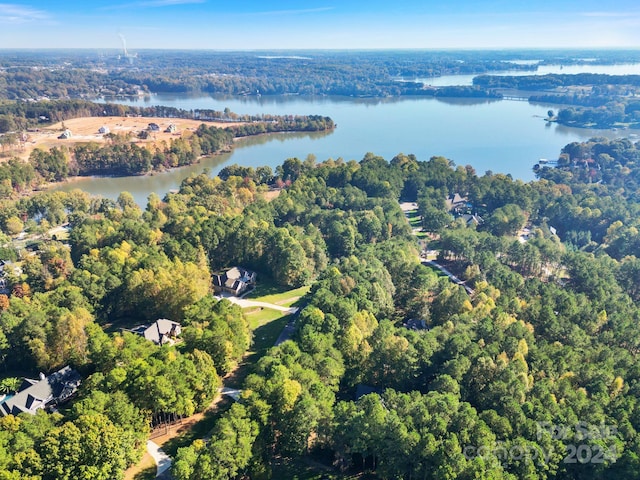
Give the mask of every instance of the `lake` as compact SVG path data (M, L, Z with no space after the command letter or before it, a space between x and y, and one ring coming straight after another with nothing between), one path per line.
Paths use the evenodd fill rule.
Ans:
M632 64L596 65L582 64L584 65L539 65L535 71L510 70L491 72L487 72L486 75L503 76L522 76L535 75L558 74L579 74L586 73L616 75L640 75L640 64L634 63ZM433 86L463 85L465 86L472 85L472 81L478 74L471 75L446 75L438 77L419 78L404 78L400 81L414 81Z
M213 175L226 165L237 164L255 167L265 165L274 168L290 157L304 158L309 154L315 154L318 161L338 158L360 160L369 151L390 160L398 153L415 154L419 160L426 160L435 155L442 155L454 161L456 165L472 165L480 175L489 170L527 181L534 179L532 167L541 158L557 158L562 147L573 141L583 141L595 136L617 137L640 132L579 129L547 124L544 120L549 109L557 110L557 106L542 105L519 101L480 101L469 99L439 99L418 97L385 99L359 99L336 97L263 96L223 98L207 96L171 95L155 95L151 97L123 100L118 102L138 106L167 105L188 110L197 108L223 110L227 107L238 114L317 114L331 117L338 126L333 132L305 134L275 134L239 140L231 153L204 159L198 164L142 177L84 178L58 186L58 190L82 189L90 193L115 199L121 191L129 191L140 205L145 205L149 194L154 191L161 197L172 189L177 189L184 178L208 167Z

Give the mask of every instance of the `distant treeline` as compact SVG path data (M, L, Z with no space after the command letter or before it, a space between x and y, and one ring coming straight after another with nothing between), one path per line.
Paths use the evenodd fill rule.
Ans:
M552 103L571 106L560 110L554 120L563 125L578 127L610 128L616 126L637 127L640 123L640 102L636 99L640 91L640 75L611 75L584 73L575 75L555 74L536 76L495 76L483 75L474 78L473 84L479 88L492 89L512 89L527 92L542 92L528 96L529 102Z
M163 106L139 107L105 103L98 103L78 99L74 100L43 101L39 102L11 102L0 105L0 133L17 130L25 130L36 125L54 123L75 118L98 116L133 116L175 118L217 121L242 122L267 122L276 126L268 128L265 132L284 131L314 131L331 129L335 126L329 117L309 116L282 116L265 114L257 115L239 115L227 109L220 111L203 109L187 110ZM241 134L237 136L247 136Z
M498 92L474 86L447 86L431 89L425 91L424 95L433 95L434 97L451 98L477 98L498 99L502 99L503 95Z
M504 88L534 91L554 89L559 87L578 86L592 86L623 85L640 87L640 75L611 75L603 74L584 73L580 74L558 74L515 76L503 76L479 75L473 79L473 85L485 88Z
M308 95L335 95L361 97L382 97L420 94L424 92L421 83L402 82L397 79L425 78L456 74L479 74L505 70L534 70L534 66L511 63L519 54L499 52L464 52L404 51L356 52L297 52L293 55L246 52L187 52L155 51L143 52L131 63L117 60L117 55L100 57L69 51L61 52L33 52L29 55L14 55L10 52L0 52L0 68L4 68L0 80L0 99L22 100L74 98L93 98L105 95L133 95L152 92L180 93L199 92L232 95L278 95L285 94Z
M566 105L600 107L610 102L612 98L598 95L589 95L577 93L557 94L547 93L549 94L544 94L532 95L528 97L530 102L546 103L550 103Z
M581 127L611 128L616 126L630 128L640 128L640 102L636 101L634 102L611 102L599 107L569 107L561 109L556 117L556 121L561 124L570 126Z
M131 64L114 54L100 57L72 51L31 52L27 55L0 52L0 99L19 100L86 98L117 95L129 96L151 93L204 93L216 95L333 95L355 97L381 97L415 95L434 95L434 91L417 79L436 78L445 75L478 75L473 84L481 89L514 88L532 91L546 90L569 85L640 85L640 76L616 76L592 74L562 75L492 76L493 72L517 70L534 73L538 65L530 63L517 63L519 59L531 60L531 52L513 51L454 52L420 51L334 52L319 51L299 52L289 55L282 53L230 52L144 51ZM599 63L630 63L640 61L637 51L613 52L588 52ZM535 56L544 64L569 64L582 63L575 56L578 52L561 53L538 51ZM465 89L438 94L444 96L462 96L498 98L495 94Z

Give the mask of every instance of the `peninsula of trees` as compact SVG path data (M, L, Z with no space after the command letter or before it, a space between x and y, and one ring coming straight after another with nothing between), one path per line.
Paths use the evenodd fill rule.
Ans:
M13 149L21 144L35 126L72 118L95 116L149 116L171 118L184 118L207 121L229 122L229 126L223 128L202 124L194 131L181 132L167 141L135 144L138 138L146 139L151 135L147 129L134 133L104 133L105 143L69 140L69 145L50 148L37 148L32 151L27 164L15 158L0 164L0 179L5 181L1 195L10 195L12 191L21 191L36 186L41 182L62 181L71 176L102 175L120 176L145 174L153 171L193 164L203 156L212 155L231 150L235 138L279 132L329 132L335 128L333 120L329 117L317 115L256 115L239 115L229 111L198 110L190 111L164 107L137 108L111 104L98 104L81 100L50 102L20 103L0 106L0 129L16 129L0 136L1 156L12 155Z

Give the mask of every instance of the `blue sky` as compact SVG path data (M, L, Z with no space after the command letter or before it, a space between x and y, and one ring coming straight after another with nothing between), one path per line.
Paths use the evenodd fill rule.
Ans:
M130 51L145 48L196 48L224 50L314 48L360 49L365 48L429 48L592 47L640 47L640 3L636 0L603 1L599 0L446 0L370 1L338 0L315 1L195 0L85 0L81 1L27 0L0 0L0 48L82 47L107 49L120 47L119 34L124 34Z

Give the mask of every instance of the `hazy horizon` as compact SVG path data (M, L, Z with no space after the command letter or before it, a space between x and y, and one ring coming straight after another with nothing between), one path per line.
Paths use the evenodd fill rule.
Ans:
M159 49L215 50L336 50L422 49L437 50L595 48L640 48L640 8L635 1L625 0L604 6L597 0L544 0L525 5L504 0L486 1L458 0L449 3L411 0L399 4L380 1L307 2L302 9L299 2L287 1L266 3L250 0L237 4L206 0L127 0L110 2L99 0L92 2L31 0L22 2L0 3L0 49L24 48L31 49L56 48L120 49L122 45L119 35L125 36L128 50Z

